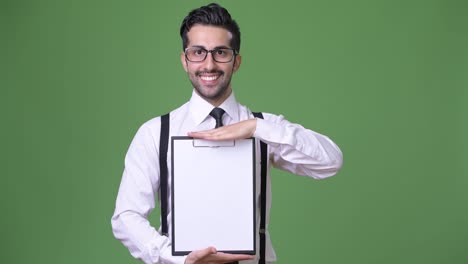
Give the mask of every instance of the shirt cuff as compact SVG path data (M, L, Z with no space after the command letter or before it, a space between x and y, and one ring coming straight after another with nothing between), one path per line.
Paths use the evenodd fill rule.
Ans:
M171 250L166 250L170 252L165 252L161 255L162 263L165 264L184 264L187 257L188 256L173 256L171 252Z

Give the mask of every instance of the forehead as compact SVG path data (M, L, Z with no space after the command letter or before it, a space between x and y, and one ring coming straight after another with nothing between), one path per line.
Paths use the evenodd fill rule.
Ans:
M195 25L187 32L188 42L188 46L202 46L206 48L210 49L215 47L224 46L230 47L230 42L232 38L232 34L227 30L223 28L214 26L206 25Z

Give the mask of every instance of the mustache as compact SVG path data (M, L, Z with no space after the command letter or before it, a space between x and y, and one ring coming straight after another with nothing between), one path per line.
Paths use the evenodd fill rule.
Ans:
M213 70L209 71L196 71L195 74L197 76L204 74L214 74L212 73L222 75L224 74L224 71L218 70Z

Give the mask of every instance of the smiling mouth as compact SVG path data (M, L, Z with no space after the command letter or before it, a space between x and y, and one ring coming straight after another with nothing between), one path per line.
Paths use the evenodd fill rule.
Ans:
M216 80L220 78L223 74L223 72L219 71L215 72L201 72L197 73L197 74L201 80L211 82Z
M204 75L200 76L200 78L204 81L213 81L217 80L220 76L221 75L209 76L202 76Z

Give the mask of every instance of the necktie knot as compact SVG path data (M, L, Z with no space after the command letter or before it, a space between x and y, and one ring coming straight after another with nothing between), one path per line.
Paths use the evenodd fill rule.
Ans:
M211 116L216 120L216 124L215 128L217 128L223 126L222 117L225 112L222 108L215 107L210 113L210 117Z

